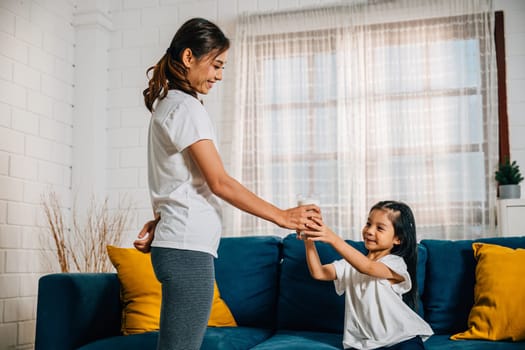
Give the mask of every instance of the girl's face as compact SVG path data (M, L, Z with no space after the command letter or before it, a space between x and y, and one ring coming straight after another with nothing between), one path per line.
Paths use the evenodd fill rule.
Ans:
M183 53L184 57L183 56L184 63L187 68L187 78L192 88L198 93L203 94L207 94L216 82L222 80L222 73L227 57L227 50L217 56L214 54L202 57L199 61L193 56L192 56L190 51L188 50Z
M374 254L379 253L386 253L380 256L389 254L395 244L400 244L400 241L396 235L393 224L390 217L393 213L389 210L382 210L376 209L370 212L367 222L363 228L362 233L365 246L369 252Z

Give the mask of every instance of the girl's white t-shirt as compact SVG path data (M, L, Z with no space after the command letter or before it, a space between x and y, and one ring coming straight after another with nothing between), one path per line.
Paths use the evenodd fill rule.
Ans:
M388 266L391 270L404 277L404 281L396 284L391 284L387 279L373 277L359 272L344 259L333 262L336 273L335 288L338 295L345 294L345 323L343 339L343 348L372 349L396 344L419 335L425 341L433 332L430 326L402 300L402 295L411 289L411 281L403 258L390 254L378 260Z
M206 252L216 257L221 231L221 208L219 199L211 192L200 170L190 155L188 147L200 140L211 140L216 145L215 131L211 119L201 103L195 97L178 90L169 90L167 96L158 102L151 116L148 139L148 178L151 202L155 213L159 213L161 217L156 229L152 247L173 248Z

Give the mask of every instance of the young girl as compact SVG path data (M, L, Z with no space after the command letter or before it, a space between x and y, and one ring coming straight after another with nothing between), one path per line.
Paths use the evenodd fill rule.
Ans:
M312 205L283 210L259 198L226 173L216 147L215 134L211 119L198 98L198 94L207 94L221 78L230 43L228 39L216 25L204 19L196 18L187 21L177 31L169 47L158 63L147 71L153 73L143 94L146 107L151 113L148 140L148 182L155 219L146 223L134 244L137 249L144 252L151 250L151 258L155 273L162 286L162 296L158 350L198 350L201 346L210 312L214 288L214 258L217 254L221 230L220 204L217 197L224 199L237 208L286 228L303 231L306 223L312 223L311 217L319 216L319 207Z
M416 228L412 211L406 204L393 201L384 201L378 203L371 208L367 222L362 231L363 238L368 254L364 255L343 240L332 231L319 219L314 219L315 224L308 224L308 230L299 238L304 240L307 262L312 277L319 280L334 280L336 292L340 295L345 294L345 323L343 341L344 349L376 349L386 347L390 349L424 349L423 340L434 333L431 328L415 311L417 296L417 282L416 275L417 253ZM330 264L322 265L315 246L315 241L325 242L331 245L343 258Z

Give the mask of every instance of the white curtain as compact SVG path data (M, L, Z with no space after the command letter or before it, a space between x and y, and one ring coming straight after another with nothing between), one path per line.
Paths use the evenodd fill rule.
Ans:
M258 195L283 208L295 206L297 195L315 195L320 201L325 222L344 238L359 239L370 207L378 201L389 199L404 201L413 208L418 228L418 238L470 238L494 234L496 190L493 175L498 155L497 86L493 31L492 0L386 0L350 2L323 8L312 8L279 13L245 14L239 20L234 42L236 87L232 165L233 175ZM289 233L269 223L236 210L226 210L225 234L260 235Z

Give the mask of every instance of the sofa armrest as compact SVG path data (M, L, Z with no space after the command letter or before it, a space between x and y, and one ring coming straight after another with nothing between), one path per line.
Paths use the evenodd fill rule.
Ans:
M71 350L95 340L120 334L121 316L120 293L120 286L116 273L58 273L42 276L39 281L36 326L35 350Z

